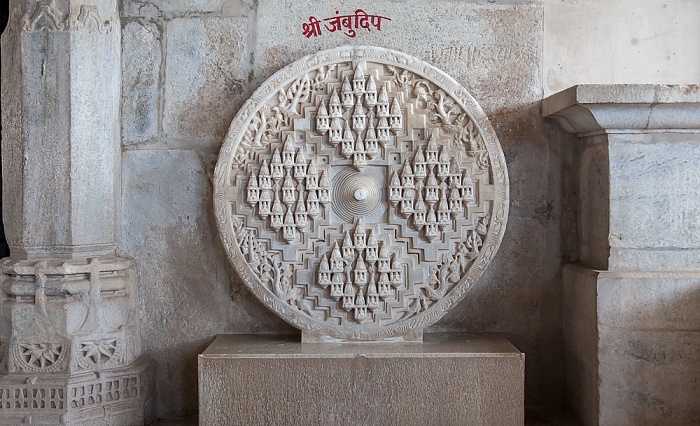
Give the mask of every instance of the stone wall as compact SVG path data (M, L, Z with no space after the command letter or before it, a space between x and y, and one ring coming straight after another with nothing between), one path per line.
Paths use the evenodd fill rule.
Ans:
M217 334L295 332L292 328L264 309L244 286L229 265L219 241L212 208L212 172L226 130L238 108L260 83L280 68L309 53L346 44L374 45L403 51L424 60L449 73L465 86L483 107L501 141L510 172L511 212L503 244L487 273L464 301L428 331L504 332L527 357L526 403L531 406L559 404L564 385L561 335L560 264L574 259L570 206L564 194L569 181L571 139L541 120L538 104L543 95L543 2L535 1L459 2L441 0L432 2L383 0L361 5L350 1L305 3L287 0L233 1L124 1L122 6L123 88L122 111L123 141L123 209L121 254L137 258L141 303L143 351L155 359L159 416L177 416L196 411L196 357ZM383 22L381 31L359 32L353 39L337 32L309 38L302 36L301 26L312 14L320 19L354 11L357 7L392 20Z
M65 230L76 224L90 228L72 230L70 245L58 239L47 246L68 250L104 235L110 246L119 240L118 254L135 258L143 353L155 360L158 416L176 417L197 411L197 357L218 333L292 333L296 331L260 305L230 267L218 237L212 206L212 173L224 135L238 108L269 75L303 55L346 44L374 45L403 51L430 63L455 77L481 104L500 138L510 171L511 201L509 223L499 254L469 297L427 332L504 332L527 357L526 406L561 405L565 382L562 328L562 264L578 262L597 264L601 253L588 250L609 236L590 232L601 217L580 210L581 223L576 224L577 188L606 182L584 182L587 172L578 173L575 159L594 153L581 148L574 138L540 117L541 98L577 83L691 83L699 80L697 22L700 6L695 0L619 0L490 0L456 1L384 0L362 3L348 1L234 0L108 0L100 2L101 13L119 7L121 31L110 32L109 39L123 49L92 49L79 43L56 45L71 52L71 64L49 60L46 69L30 54L22 71L16 58L21 44L5 32L3 95L5 139L26 142L30 149L43 138L18 132L16 93L27 92L28 112L53 111L84 126L72 126L70 135L59 122L37 121L50 137L63 137L72 148L70 155L54 155L47 150L38 160L14 161L16 153L3 145L3 159L14 167L34 166L36 182L5 183L5 195L22 194L28 217L46 219L22 227L18 201L6 208L4 219L10 231L32 235L56 225ZM322 19L358 9L389 18L379 31L359 31L353 39L339 32L305 38L301 26L312 15ZM42 82L54 75L71 76L71 89L83 100L68 112L54 96L44 96L30 83L29 71L40 73ZM77 22L95 7L91 2L12 0L15 20L50 3ZM34 203L31 198L41 192L54 197L53 186L74 181L72 197L74 221L57 214L61 205ZM97 140L111 136L106 147L114 168L98 166L91 154ZM120 129L116 126L119 52L121 56L121 165L115 143ZM91 214L98 201L91 198L97 180L109 203L101 212L108 217ZM102 92L87 84L90 69L114 76L116 80L99 79ZM46 165L68 162L76 170L45 176ZM76 25L39 40L37 45L86 29ZM690 237L679 228L670 229L664 242ZM605 160L593 154L584 165L606 168ZM686 176L684 170L669 169L669 174ZM672 255L668 262L683 262L684 257ZM29 248L41 251L47 247L38 243ZM105 115L100 126L90 121ZM649 290L662 296L668 289ZM88 252L100 256L102 252L88 247ZM50 58L67 56L56 50ZM624 228L628 222L606 224Z
M700 29L696 24L700 16L700 3L693 0L611 0L544 0L544 49L543 77L545 96L550 95L577 84L610 84L655 83L694 84L700 79L700 64L697 53L700 49Z

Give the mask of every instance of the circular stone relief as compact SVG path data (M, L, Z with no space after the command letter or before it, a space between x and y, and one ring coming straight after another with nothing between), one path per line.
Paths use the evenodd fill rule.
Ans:
M251 291L270 309L294 326L318 338L368 340L401 337L435 322L466 295L495 255L504 233L508 206L508 177L504 158L498 139L481 108L465 89L445 73L407 54L380 48L350 46L324 51L302 58L271 76L249 99L232 122L215 170L214 198L218 227L230 260Z

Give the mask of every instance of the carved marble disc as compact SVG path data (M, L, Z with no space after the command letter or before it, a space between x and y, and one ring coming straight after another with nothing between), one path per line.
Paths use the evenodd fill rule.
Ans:
M234 118L220 153L215 173L214 194L217 223L230 260L250 289L268 307L289 323L320 339L372 340L401 337L435 322L464 297L494 257L504 233L508 206L508 177L504 158L498 139L481 108L462 86L443 72L407 54L380 48L345 46L304 57L271 76L253 95Z

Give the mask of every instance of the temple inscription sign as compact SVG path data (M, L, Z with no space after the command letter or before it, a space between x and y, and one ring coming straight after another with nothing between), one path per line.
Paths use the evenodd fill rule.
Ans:
M218 226L229 259L251 291L280 317L303 331L307 340L344 340L415 339L424 327L435 322L467 294L495 255L505 230L508 205L508 177L504 158L498 139L482 110L465 89L445 73L407 54L380 48L345 46L304 57L273 75L251 97L232 122L215 170L214 199Z

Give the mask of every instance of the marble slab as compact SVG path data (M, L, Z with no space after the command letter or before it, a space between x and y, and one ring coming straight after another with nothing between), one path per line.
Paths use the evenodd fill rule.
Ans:
M390 343L301 343L299 336L257 335L220 335L199 357L200 424L215 425L232 423L278 425L296 424L315 425L429 425L475 424L484 425L523 425L524 356L501 335L456 333L452 334L425 334L424 342Z

